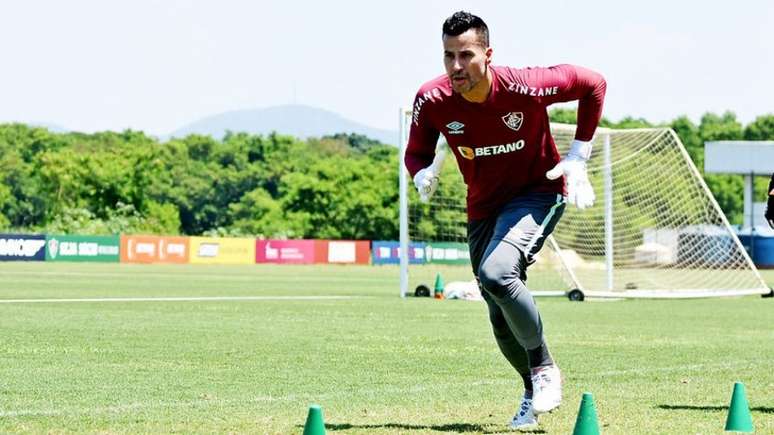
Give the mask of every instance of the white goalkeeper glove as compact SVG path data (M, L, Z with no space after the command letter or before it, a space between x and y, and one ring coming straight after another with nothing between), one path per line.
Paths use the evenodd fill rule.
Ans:
M546 177L552 181L563 175L566 177L567 197L568 202L575 205L580 209L584 209L593 205L595 198L594 192L588 178L586 163L590 157L592 148L591 143L577 140L573 140L568 154L552 169L546 173Z
M430 198L436 190L439 182L438 174L435 173L433 167L431 166L418 171L413 178L414 183L416 187L422 202L428 202Z

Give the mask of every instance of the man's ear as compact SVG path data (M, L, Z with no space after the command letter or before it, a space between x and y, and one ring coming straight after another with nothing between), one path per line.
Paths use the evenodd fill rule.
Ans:
M491 47L487 47L487 48L485 51L486 60L486 64L490 64L491 63L493 50Z

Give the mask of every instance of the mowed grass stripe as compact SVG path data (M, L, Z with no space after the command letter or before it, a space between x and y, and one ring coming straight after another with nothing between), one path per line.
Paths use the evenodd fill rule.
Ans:
M193 274L197 279L219 281L223 280L234 281L253 281L258 278L262 281L286 282L290 280L295 281L314 282L331 281L336 282L344 280L351 282L361 282L382 281L382 277L356 277L344 278L340 276L299 276L289 277L281 274L273 275L263 273L258 276L254 274ZM40 280L52 281L59 280L63 277L75 277L92 279L97 278L123 278L132 279L137 277L137 272L118 273L104 272L56 272L34 271L2 271L0 276L24 276L23 281ZM142 277L157 279L172 279L181 277L182 273L141 273Z
M268 396L226 400L214 398L185 401L133 403L91 408L79 408L8 410L0 410L0 417L44 416L67 415L84 415L102 413L115 413L130 412L140 409L175 407L181 408L196 407L212 407L237 404L255 404L269 402L277 402L300 403L334 399L338 400L356 395L365 396L418 394L427 392L442 393L454 390L465 390L471 388L489 388L493 386L512 386L514 382L511 378L498 380L465 382L435 382L431 384L373 389L345 390L314 394L289 394L282 396ZM770 360L751 360L717 364L701 364L686 366L639 368L601 372L585 372L581 374L573 374L574 378L593 378L601 376L649 376L656 373L675 372L695 372L700 371L714 373L751 367L751 365L768 363Z
M142 297L110 298L46 299L0 299L0 304L37 303L66 303L89 302L186 302L231 301L288 301L341 300L359 298L366 298L369 296L212 296L208 297Z

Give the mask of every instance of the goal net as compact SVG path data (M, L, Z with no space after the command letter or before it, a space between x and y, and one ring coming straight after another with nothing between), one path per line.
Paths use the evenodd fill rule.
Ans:
M617 130L598 128L594 143L594 151L588 163L589 177L598 199L591 208L580 210L569 204L554 231L528 272L527 286L537 295L569 295L573 298L594 297L626 297L679 298L765 294L771 291L766 285L720 209L674 131L667 128ZM421 203L402 162L411 121L411 111L402 111L401 120L401 296L411 291L418 282L411 277L427 275L439 267L457 263L472 278L466 243L466 188L450 150L446 152L438 190L428 203ZM575 125L552 124L552 133L561 155L565 154L574 136ZM437 153L449 148L440 142Z

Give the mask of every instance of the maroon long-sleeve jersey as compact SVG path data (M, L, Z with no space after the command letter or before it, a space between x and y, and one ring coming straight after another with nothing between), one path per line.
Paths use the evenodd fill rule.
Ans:
M530 192L564 193L564 179L548 180L544 174L559 162L560 157L550 131L547 106L557 102L579 100L576 139L586 141L592 140L601 115L606 86L604 78L598 73L574 65L559 65L553 67L520 69L498 66L490 66L493 82L489 97L482 103L471 103L453 91L449 77L444 75L422 85L415 99L409 141L405 155L405 164L412 177L420 170L431 164L439 134L443 134L457 161L468 190L467 197L468 218L472 220L484 218L498 211L500 207L515 197Z

